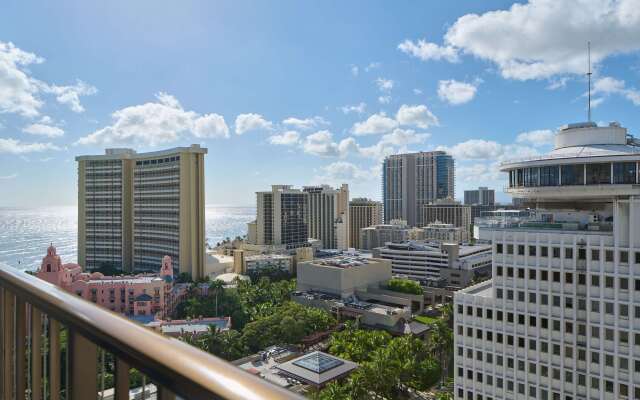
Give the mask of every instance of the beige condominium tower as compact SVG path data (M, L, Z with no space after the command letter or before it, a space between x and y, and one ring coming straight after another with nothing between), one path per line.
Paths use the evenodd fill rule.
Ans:
M371 226L382 224L382 206L381 202L371 200L364 198L355 198L349 202L349 217L350 221L349 226L349 246L358 249L362 248L360 240L361 229Z
M349 224L349 189L347 184L342 184L340 188L335 189L327 185L315 186L307 186L303 188L303 192L307 194L308 224L308 237L320 240L324 249L346 249L348 246Z
M108 265L125 271L156 270L161 263L162 257L168 255L172 257L174 267L180 272L190 273L193 278L203 277L205 258L204 204L204 157L208 149L195 145L139 154L130 149L107 149L104 155L76 156L78 164L78 258L80 265L89 270Z

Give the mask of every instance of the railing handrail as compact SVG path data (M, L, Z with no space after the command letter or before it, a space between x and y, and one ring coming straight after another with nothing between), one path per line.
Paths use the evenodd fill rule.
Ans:
M173 338L166 337L113 312L97 305L36 277L10 267L2 267L0 271L0 285L56 320L125 361L148 376L154 381L168 388L187 400L220 398L227 399L302 399L302 397L254 376L221 359Z

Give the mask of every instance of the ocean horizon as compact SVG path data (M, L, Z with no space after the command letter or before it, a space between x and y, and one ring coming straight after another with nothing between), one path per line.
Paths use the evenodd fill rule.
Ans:
M0 207L0 266L9 266L24 270L33 270L39 267L40 263L46 252L47 247L51 244L55 246L64 263L71 262L77 262L77 206L60 206L56 207ZM211 246L228 237L242 236L246 234L246 223L255 219L255 207L216 205L205 205L205 233L208 242Z

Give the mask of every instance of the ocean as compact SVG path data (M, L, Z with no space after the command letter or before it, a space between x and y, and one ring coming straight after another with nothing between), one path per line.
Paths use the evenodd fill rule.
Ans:
M64 263L77 261L77 207L20 208L0 207L0 266L7 265L26 270L33 270L39 266L48 246L53 243ZM246 234L246 223L255 219L255 207L235 207L208 205L205 210L205 227L207 240L211 246L228 237L232 238Z

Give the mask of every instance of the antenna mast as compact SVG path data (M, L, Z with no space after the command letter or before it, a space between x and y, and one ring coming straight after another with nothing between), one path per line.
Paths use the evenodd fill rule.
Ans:
M591 71L590 50L590 41L588 41L588 71L586 75L588 76L588 122L591 122L591 77L592 73Z

